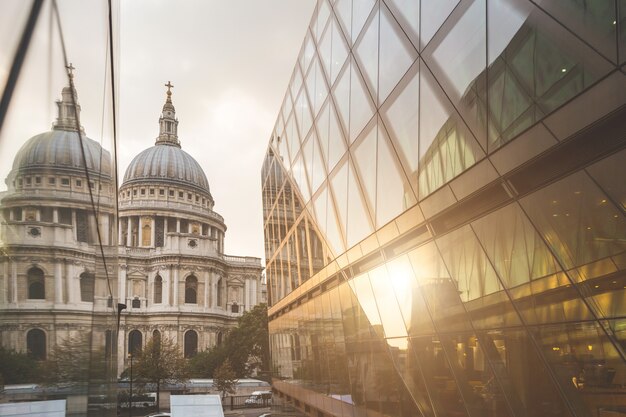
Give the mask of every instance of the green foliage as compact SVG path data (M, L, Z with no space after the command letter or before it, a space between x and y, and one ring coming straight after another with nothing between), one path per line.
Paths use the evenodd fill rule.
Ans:
M101 379L106 375L106 362L103 348L99 348L92 351L91 338L91 332L84 332L63 340L55 346L47 361L43 362L40 368L44 384L53 385L61 383L71 383L78 384Z
M221 392L223 399L226 395L226 393L234 394L237 381L235 373L232 368L230 360L227 359L215 370L213 378L213 384L214 388Z
M133 381L137 380L140 383L152 383L156 384L157 390L157 404L159 403L160 397L160 386L165 383L179 383L188 380L189 375L186 361L178 347L172 339L157 337L151 339L144 347L142 351L133 358Z
M236 376L240 378L248 377L256 372L269 370L270 357L269 352L269 342L267 308L266 304L259 304L249 311L244 312L238 320L238 326L228 333L223 344L199 353L189 361L191 376L198 378L214 378L217 368L228 359Z
M41 382L41 374L39 371L40 363L34 359L30 358L27 354L18 352L11 350L0 348L0 378L4 384L10 384L33 383Z
M226 339L226 345L228 349L230 361L237 376L242 377L250 376L254 371L264 371L269 370L269 365L270 359L267 308L265 304L256 305L252 310L244 312L238 321L238 326L229 333Z
M225 344L213 347L197 354L193 357L189 359L189 370L191 378L212 378L216 369L228 358L228 352Z

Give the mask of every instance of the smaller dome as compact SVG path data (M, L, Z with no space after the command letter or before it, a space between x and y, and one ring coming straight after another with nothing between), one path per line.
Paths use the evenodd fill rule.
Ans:
M84 171L83 157L79 135L77 131L53 130L35 136L29 139L16 154L12 167L14 172L30 169L48 169L52 172L65 169L72 170ZM94 173L111 178L111 157L109 152L101 147L99 143L87 137L82 135L87 168Z
M151 147L143 151L133 159L126 170L123 181L124 186L137 182L145 182L164 181L179 185L188 186L195 188L210 195L209 183L205 174L198 162L190 155L178 147L160 144Z

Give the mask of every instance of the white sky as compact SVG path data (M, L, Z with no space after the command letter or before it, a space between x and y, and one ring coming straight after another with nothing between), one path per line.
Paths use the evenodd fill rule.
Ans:
M152 145L158 133L158 120L165 97L164 83L170 80L174 84L173 99L179 121L179 137L183 149L196 158L206 173L216 205L214 209L224 217L227 225L226 254L263 257L262 211L260 172L264 154L315 4L315 0L123 0L120 5L120 48L117 55L119 92L118 153L120 181L131 158ZM54 103L65 83L59 43L49 32L50 10L47 6L42 14L3 130L0 134L0 176L3 180L9 171L14 154L29 137L49 129L56 114ZM82 110L82 122L88 136L110 149L110 114L105 110L111 105L103 100L106 41L106 1L60 0L59 5L69 59L77 69L75 79ZM4 45L16 45L30 2L3 0L3 14L0 18L0 42ZM13 53L12 47L0 49L0 86L4 84Z

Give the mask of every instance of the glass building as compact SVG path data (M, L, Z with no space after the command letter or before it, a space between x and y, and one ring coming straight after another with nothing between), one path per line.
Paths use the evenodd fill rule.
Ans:
M534 416L609 417L626 415L626 1L424 0L319 0L310 24L268 146L262 176L273 384L280 396L311 416Z

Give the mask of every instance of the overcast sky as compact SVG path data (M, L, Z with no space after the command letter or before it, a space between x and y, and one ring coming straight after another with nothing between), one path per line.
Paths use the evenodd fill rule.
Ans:
M206 173L215 202L215 210L223 216L228 228L225 245L227 254L263 257L262 212L260 184L260 171L266 148L315 4L315 0L133 0L121 2L119 13L119 46L117 55L119 91L118 155L120 179L132 158L144 149L153 145L158 132L158 120L165 97L165 83L170 80L174 84L173 99L179 121L179 138L183 149L196 158ZM65 82L59 37L49 30L50 8L45 6L0 139L0 177L5 178L16 150L30 137L49 128L56 115L55 103ZM69 59L77 69L75 78L82 110L82 122L88 136L111 149L109 98L105 88L106 66L106 1L60 0L59 5ZM3 0L4 13L0 20L0 42L4 45L16 45L29 6L28 2ZM0 83L4 84L14 50L4 46L0 52Z

